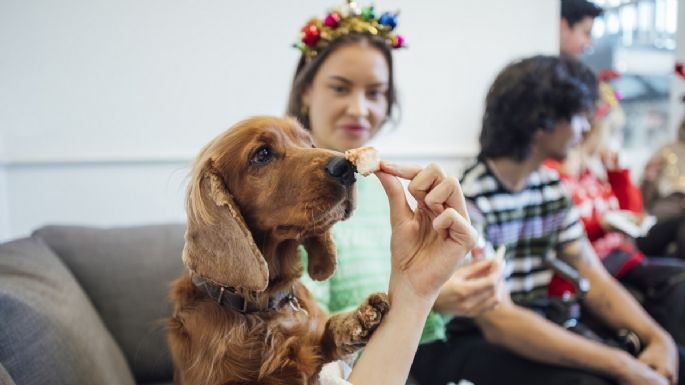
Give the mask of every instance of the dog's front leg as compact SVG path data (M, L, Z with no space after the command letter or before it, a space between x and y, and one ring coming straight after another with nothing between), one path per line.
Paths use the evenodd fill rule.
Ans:
M388 310L389 306L388 296L384 293L373 293L356 309L346 313L337 314L331 317L326 323L321 342L321 349L325 363L326 362L337 360L364 347Z

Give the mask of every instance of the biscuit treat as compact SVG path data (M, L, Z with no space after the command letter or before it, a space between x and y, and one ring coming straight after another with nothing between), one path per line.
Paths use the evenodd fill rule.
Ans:
M381 169L381 162L377 150L373 147L368 146L362 147L345 151L345 158L355 166L357 172L365 176L366 176Z

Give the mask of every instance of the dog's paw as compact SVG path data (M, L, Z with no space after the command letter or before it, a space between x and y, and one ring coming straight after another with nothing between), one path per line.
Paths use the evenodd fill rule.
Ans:
M389 309L389 301L386 293L373 293L356 310L335 317L341 317L332 323L338 325L334 331L337 348L339 354L347 354L352 353L365 346L374 331L381 322L383 317Z
M361 341L364 345L368 339L368 338L381 322L383 317L389 309L389 301L387 295L384 293L374 293L369 296L362 305L358 307L355 314L358 322L358 326L353 334L353 339L356 341Z

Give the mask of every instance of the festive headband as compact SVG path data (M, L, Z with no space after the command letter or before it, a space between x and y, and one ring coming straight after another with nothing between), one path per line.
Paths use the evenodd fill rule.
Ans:
M314 57L336 39L342 36L354 33L363 33L383 38L392 48L400 48L405 47L405 39L401 35L392 33L397 24L398 12L393 13L385 12L377 18L373 6L360 8L357 2L352 0L347 0L346 4L331 10L323 20L314 17L301 29L300 38L293 46L299 49L307 56Z
M595 113L595 117L602 120L612 109L619 106L619 102L622 98L622 94L613 88L609 82L620 77L620 73L612 69L606 69L599 72L599 93L600 97L598 103Z

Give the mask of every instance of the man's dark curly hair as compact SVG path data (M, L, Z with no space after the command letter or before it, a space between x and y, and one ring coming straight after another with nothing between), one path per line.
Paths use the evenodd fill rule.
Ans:
M590 1L584 0L561 0L561 18L566 19L570 28L574 26L573 25L587 17L595 18L603 14L603 9Z
M480 137L481 152L480 156L486 158L497 158L508 157L522 162L529 156L533 137L537 130L554 130L556 122L563 120L569 121L574 114L593 111L597 96L597 79L592 71L585 65L571 57L545 56L535 56L512 63L500 72L488 92Z

